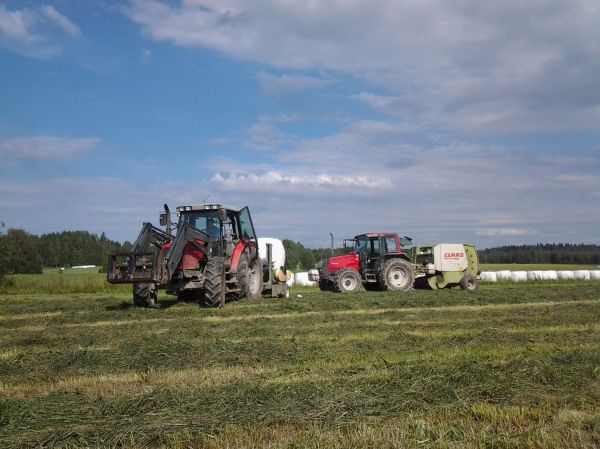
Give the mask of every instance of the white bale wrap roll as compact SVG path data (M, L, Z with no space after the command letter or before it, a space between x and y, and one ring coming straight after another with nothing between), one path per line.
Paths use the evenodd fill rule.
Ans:
M590 279L593 280L600 280L600 270L590 270Z
M528 277L527 276L527 272L525 271L513 271L515 272L511 272L510 277L511 281L514 282L520 282L527 281Z
M543 276L542 271L536 271L528 271L527 274L527 280L530 281L538 281L543 280Z
M296 272L294 276L294 281L296 285L301 286L315 286L317 282L311 281L309 280L308 276L308 272Z
M265 262L267 258L267 244L272 244L272 269L277 269L285 265L285 250L282 241L278 239L272 238L258 238L259 253L259 257Z
M588 270L577 270L573 272L575 281L576 280L590 280L590 271Z
M558 273L554 270L549 270L545 271L542 271L542 280L556 280L558 279L557 274Z
M573 271L567 270L560 270L562 271L557 271L557 275L559 280L573 280L574 278L574 276Z
M496 276L498 281L510 281L511 279L511 274L510 270L501 270L496 272Z
M482 282L497 282L497 276L496 272L481 272L480 274L480 278Z

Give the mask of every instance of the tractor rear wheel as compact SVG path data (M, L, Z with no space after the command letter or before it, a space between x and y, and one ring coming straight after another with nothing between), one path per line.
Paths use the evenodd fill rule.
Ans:
M337 279L337 283L338 291L342 293L356 293L360 290L361 284L361 279L359 274L355 270L351 269L344 269L338 274Z
M260 259L258 258L250 262L247 254L244 254L240 259L238 266L237 273L238 285L240 289L240 297L242 298L257 299L261 297L263 286L263 274Z
M224 259L220 257L214 257L209 259L205 266L204 277L205 277L204 284L204 304L209 307L217 307L222 305L222 290L224 281L223 276Z
M133 286L133 302L135 306L140 307L154 307L156 300L156 289L154 284L146 283L134 283Z
M469 275L465 275L461 280L459 284L461 288L467 292L472 293L476 291L478 286L478 284L477 279L473 276Z
M414 278L414 273L410 263L402 259L391 259L385 263L385 265L381 271L382 275L380 279L379 284L382 290L399 291L407 291L413 288Z

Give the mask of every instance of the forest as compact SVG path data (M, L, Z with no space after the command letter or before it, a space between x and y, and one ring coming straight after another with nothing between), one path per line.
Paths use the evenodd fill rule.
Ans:
M42 273L43 267L69 267L79 265L96 265L101 267L106 265L109 253L117 251L128 251L131 247L131 243L126 241L122 243L108 239L103 232L100 236L86 231L65 231L58 233L50 233L39 236L28 233L21 229L10 229L6 231L0 226L0 275L15 274ZM479 250L480 263L517 263L584 264L600 264L600 245L584 244L565 244L561 243L541 244L534 245L506 246ZM306 270L314 267L321 258L331 256L332 252L330 248L313 249L304 247L302 243L286 239L283 242L288 267L293 270ZM350 248L335 248L332 254L337 255L349 252Z

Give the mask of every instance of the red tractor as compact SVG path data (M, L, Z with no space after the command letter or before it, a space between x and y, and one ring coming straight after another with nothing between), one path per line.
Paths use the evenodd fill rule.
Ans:
M179 221L174 235L172 234L169 208L165 205L165 213L161 214L161 225L166 226L165 232L149 223L145 223L130 253L111 253L108 266L107 280L111 283L133 283L133 301L136 306L154 306L157 288L163 289L181 299L199 299L209 306L223 306L226 300L246 297L259 298L263 290L263 265L258 253L257 239L248 207L240 210L216 204L203 205L178 207Z
M412 241L406 237L400 237L396 234L388 233L370 233L356 236L351 240L353 248L349 254L321 260L317 265L319 286L321 290L348 293L358 292L362 284L367 291L406 291L413 288L414 278L414 269L409 257L402 251L402 245L409 245ZM345 247L348 240L344 240Z

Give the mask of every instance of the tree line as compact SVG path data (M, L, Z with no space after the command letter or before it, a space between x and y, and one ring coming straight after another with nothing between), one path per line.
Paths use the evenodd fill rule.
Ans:
M95 265L102 266L106 265L109 253L117 251L125 251L132 246L129 242L121 243L108 239L103 232L100 236L84 231L65 231L58 233L51 233L38 236L28 233L21 229L8 229L5 233L0 227L0 276L8 274L29 274L42 273L43 267L68 267L80 265Z
M92 265L105 266L110 252L127 251L132 247L130 242L121 243L108 239L103 232L100 236L86 231L66 231L37 236L20 229L9 229L4 232L4 224L0 221L0 277L7 274L41 273L44 267L67 267L79 265ZM600 245L583 244L548 244L505 246L479 250L480 263L537 263L560 264L600 264ZM333 254L331 248L312 249L304 247L301 243L286 239L282 241L286 252L286 265L292 270L307 270L315 267L318 261ZM347 254L352 248L334 248L333 255Z
M547 244L525 245L514 246L514 245L486 249L478 251L480 263L519 263L572 264L596 265L600 264L600 245L586 244L564 244Z

